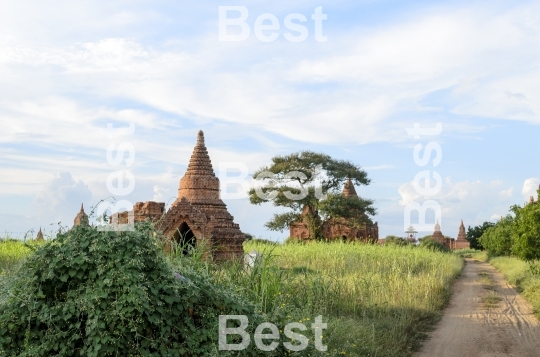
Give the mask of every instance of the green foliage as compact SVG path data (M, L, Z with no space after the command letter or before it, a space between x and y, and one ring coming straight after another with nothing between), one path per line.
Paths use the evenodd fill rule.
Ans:
M365 171L348 161L336 160L325 154L304 151L284 156L277 156L273 158L270 166L263 167L254 173L254 178L258 178L261 173L266 172L272 173L271 177L262 177L263 186L259 190L254 188L249 191L250 203L255 204L261 204L267 202L272 202L274 206L289 208L290 212L275 215L265 226L272 230L283 231L290 227L291 223L302 219L307 226L311 237L315 239L322 239L322 225L325 220L332 218L349 218L352 225L360 225L369 221L368 215L374 215L373 201L356 197L347 198L340 195L339 191L349 177L355 185L368 185L370 182ZM319 200L320 195L327 195L327 199ZM269 196L265 198L260 196L261 192ZM299 173L302 175L290 175L290 173ZM294 200L290 194L297 196ZM303 190L305 194L301 196Z
M255 313L255 307L230 289L216 283L211 276L187 266L176 272L161 251L160 243L153 237L156 233L150 224L138 224L134 232L101 232L90 226L78 226L39 247L9 280L0 301L0 355L7 356L208 356L216 353L219 314L248 315L251 321L261 321L261 317ZM252 350L247 350L244 355L258 355Z
M384 244L386 245L405 246L413 244L409 241L401 237L390 235L385 238Z
M487 228L479 240L480 244L488 251L490 255L501 256L505 256L514 255L525 261L530 261L540 259L540 202L526 204L524 207L515 205L510 208L511 213L491 227ZM540 198L540 187L538 193Z
M480 242L479 243L479 239L484 233L487 229L494 226L495 224L491 222L484 222L483 224L478 226L472 227L469 226L467 230L467 240L468 240L470 244L470 248L473 249L483 250L484 248Z
M304 351L300 356L358 356L403 357L411 356L429 329L433 327L450 296L450 289L453 279L459 275L463 262L459 257L409 246L404 247L335 242L329 243L312 241L304 244L287 244L272 246L251 242L244 244L245 251L257 250L269 258L254 274L226 268L217 274L244 292L260 306L266 306L266 312L277 311L285 318L284 323L294 322L311 323L316 316L322 315L329 328L324 333L323 342L328 345L328 352ZM312 341L309 330L305 335Z
M511 208L515 215L512 235L512 253L521 259L528 261L540 259L540 203L535 204L528 204L523 207L515 206Z
M514 222L514 218L512 215L508 215L500 220L492 227L488 227L478 241L490 254L500 256L511 255L512 251L512 234Z
M15 269L20 263L21 259L29 255L32 251L33 247L36 244L32 242L28 243L17 240L9 239L4 240L0 240L0 276L4 274L8 274Z
M450 250L444 245L440 242L430 238L425 238L420 241L420 247L431 251L438 252L450 252Z

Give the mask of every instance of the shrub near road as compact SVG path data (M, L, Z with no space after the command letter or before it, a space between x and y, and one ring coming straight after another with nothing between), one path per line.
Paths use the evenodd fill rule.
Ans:
M99 232L93 227L79 226L42 246L24 262L21 268L10 278L0 304L0 356L209 356L216 352L218 332L217 318L219 314L248 315L252 321L260 321L260 317L254 313L255 307L229 289L214 284L211 277L188 269L180 272L184 277L178 276L166 259L150 225L140 225L135 232ZM243 355L258 355L252 351L244 351Z

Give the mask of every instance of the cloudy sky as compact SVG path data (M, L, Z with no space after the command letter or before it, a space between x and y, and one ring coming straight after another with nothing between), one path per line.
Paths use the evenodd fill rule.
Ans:
M358 194L376 201L381 236L403 233L405 205L433 200L441 206L442 233L456 237L460 218L470 226L505 215L510 205L524 203L540 183L538 160L540 129L540 3L536 1L440 1L344 0L322 1L295 0L270 2L256 1L56 1L2 0L0 4L0 233L20 236L32 229L54 230L58 222L70 226L82 202L87 208L110 196L106 179L118 169L127 169L135 178L134 191L119 198L132 202L154 200L169 202L175 197L178 183L186 168L199 129L203 129L215 170L231 162L242 163L251 172L268 163L272 156L304 150L318 151L362 165L372 180L372 185L357 188ZM225 199L241 230L266 238L283 239L288 233L268 232L263 225L277 209L269 205L253 207L245 199ZM249 14L245 22L252 32L243 42L219 41L219 6L244 6ZM438 192L424 196L414 188L413 178L424 170L441 175L442 185ZM132 165L111 166L106 157L109 145L131 144L136 153ZM279 34L275 42L260 41L255 30L256 19L265 12L276 16L280 29L263 31L263 35ZM284 36L301 36L283 25L289 14L303 14L308 38L297 43ZM435 151L423 167L413 157L415 145L423 144L420 159L431 142L440 145L440 163L434 168ZM416 123L428 128L442 123L441 134L416 138L405 131ZM105 133L108 123L121 127L136 126L133 135L112 137ZM322 42L311 16L319 6L327 17L322 23ZM228 34L239 34L239 28L230 26ZM228 12L230 18L238 17L240 12Z

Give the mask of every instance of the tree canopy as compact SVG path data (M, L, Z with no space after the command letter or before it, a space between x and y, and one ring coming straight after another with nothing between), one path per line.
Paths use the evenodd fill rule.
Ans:
M259 205L270 201L274 206L289 208L289 212L275 215L265 226L272 230L283 231L296 221L302 221L307 225L311 238L322 239L322 224L329 219L347 218L349 225L358 226L371 221L367 215L376 215L372 200L361 198L356 195L348 196L342 195L340 191L348 180L357 185L368 185L370 181L365 171L359 166L344 160L336 160L325 154L308 151L304 151L288 155L273 157L271 165L262 167L254 173L253 177L263 184L259 187L249 190L250 203Z
M483 250L484 248L480 242L479 243L479 239L484 233L487 229L494 226L495 224L491 222L485 222L481 225L475 226L476 227L471 227L469 226L467 230L467 240L468 240L470 244L470 248L475 249Z

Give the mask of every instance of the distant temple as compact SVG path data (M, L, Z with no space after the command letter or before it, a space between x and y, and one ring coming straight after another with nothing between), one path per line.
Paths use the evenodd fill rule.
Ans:
M89 223L88 215L85 213L83 204L81 204L81 208L74 220L74 226L82 225L86 224L87 226Z
M348 224L347 219L331 219L323 223L322 230L323 237L328 240L335 240L340 239L346 241L362 241L372 243L376 243L378 240L378 222L373 223L366 215L367 223L360 227L354 227ZM304 222L299 221L291 223L290 227L290 237L299 240L309 240L311 237L307 226ZM343 189L342 194L347 197L358 197L350 177L346 182ZM302 215L306 214L307 205L302 213Z
M464 225L462 220L459 228L458 235L457 239L446 237L442 234L440 225L437 220L435 227L434 232L430 238L439 242L448 248L453 250L458 249L465 249L470 247L470 244L467 239Z
M180 183L177 198L168 211L165 213L165 204L151 201L136 203L131 212L114 213L111 217L111 224L126 224L130 215L133 215L135 222L149 220L155 222L157 227L170 240L169 249L173 241L181 245L199 246L204 243L210 248L214 259L218 261L237 259L243 256L243 243L245 236L240 230L239 225L233 222L233 217L228 211L226 205L220 198L220 183L214 172L205 144L203 131L199 131L196 144L186 172ZM85 216L83 207L75 220L76 225L83 221Z

